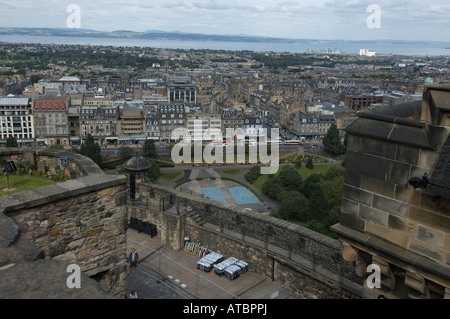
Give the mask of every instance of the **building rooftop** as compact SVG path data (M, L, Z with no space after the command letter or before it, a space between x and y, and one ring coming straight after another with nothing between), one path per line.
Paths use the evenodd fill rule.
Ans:
M30 101L30 98L21 97L11 96L6 96L8 97L4 97L0 98L0 106L19 106L28 105Z
M73 76L65 76L61 78L60 77L59 81L66 82L79 82L81 81L80 78Z

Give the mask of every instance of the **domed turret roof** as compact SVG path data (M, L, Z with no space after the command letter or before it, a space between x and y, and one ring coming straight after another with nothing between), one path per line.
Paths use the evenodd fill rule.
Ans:
M126 170L131 171L143 171L148 170L151 166L147 160L144 157L140 156L135 156L127 160L123 166Z

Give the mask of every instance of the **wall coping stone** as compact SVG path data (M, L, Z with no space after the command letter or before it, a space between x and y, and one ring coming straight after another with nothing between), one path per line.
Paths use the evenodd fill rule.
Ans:
M335 249L340 249L340 241L321 234L300 225L295 224L291 222L280 219L263 214L257 213L253 211L249 211L243 208L236 207L232 207L225 203L218 202L208 198L201 198L194 195L190 195L189 193L180 192L171 188L162 185L150 184L151 187L169 193L173 194L177 197L185 198L192 202L196 202L200 201L209 205L209 206L225 210L236 214L258 220L267 224L268 225L272 225L294 232L298 233L305 237Z
M0 148L0 157L33 153L36 157L41 156L57 157L66 156L69 162L75 163L84 176L53 184L11 194L7 196L1 196L0 205L0 272L4 281L1 285L7 287L0 290L0 296L14 298L116 298L109 293L102 290L97 282L82 273L84 285L83 290L71 289L62 289L51 285L52 282L57 281L65 282L67 275L64 264L56 260L50 260L44 259L43 251L28 239L23 237L16 222L8 215L20 210L36 207L60 200L97 191L103 189L126 184L126 175L106 175L100 167L91 159L76 153L54 149L44 149L24 147L20 148ZM29 289L25 292L19 289L24 282L31 283L29 287L39 287L39 289ZM45 273L42 269L47 271L46 275L39 275Z
M50 185L40 187L16 193L6 196L2 196L2 201L0 205L0 212L5 212L5 213L25 208L31 208L66 198L84 194L94 191L116 186L126 183L126 177L121 175L117 175L95 174Z

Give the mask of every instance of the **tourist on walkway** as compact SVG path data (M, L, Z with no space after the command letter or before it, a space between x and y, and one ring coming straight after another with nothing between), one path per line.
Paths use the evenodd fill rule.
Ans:
M139 257L137 252L135 248L132 248L132 250L129 255L130 271L134 272L137 266L138 259Z

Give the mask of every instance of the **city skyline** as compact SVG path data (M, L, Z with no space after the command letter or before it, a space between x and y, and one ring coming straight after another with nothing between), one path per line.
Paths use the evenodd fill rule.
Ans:
M450 22L446 14L450 7L446 0L435 0L426 3L416 0L410 1L338 0L305 0L301 1L247 0L243 2L234 1L220 2L215 0L163 1L158 0L152 1L132 0L72 1L68 0L36 1L22 0L18 1L2 0L1 27L54 28L70 28L68 20L74 12L72 5L79 7L79 28L101 31L109 31L126 30L140 32L151 30L191 33L225 35L245 35L297 39L352 40L367 40L450 41L450 34L441 31L450 27Z

